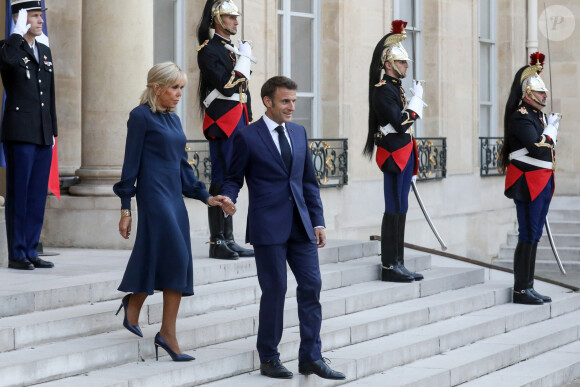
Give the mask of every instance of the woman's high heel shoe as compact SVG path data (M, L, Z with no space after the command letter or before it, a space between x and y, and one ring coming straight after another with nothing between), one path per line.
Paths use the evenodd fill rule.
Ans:
M161 347L169 354L173 361L191 361L196 359L190 355L184 354L178 354L174 352L163 338L159 331L155 337L154 342L156 355L156 359L158 362L158 348Z
M142 338L143 336L142 332L140 328L140 327L132 324L128 322L127 315L127 310L129 301L131 294L128 294L123 297L121 304L115 315L118 315L122 307L124 310L124 316L123 325L126 329Z

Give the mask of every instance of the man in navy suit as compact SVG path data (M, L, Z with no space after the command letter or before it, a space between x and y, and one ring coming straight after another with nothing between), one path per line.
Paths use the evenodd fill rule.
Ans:
M15 23L14 32L4 41L0 41L0 71L6 94L6 102L2 125L2 137L6 160L6 222L9 263L10 268L24 270L54 267L53 263L40 259L37 254L37 247L42 229L54 138L57 134L54 77L52 57L49 47L37 41L42 36L42 27L43 23L41 2L37 0L12 0L11 7Z
M320 301L321 281L317 249L325 246L326 242L322 204L319 193L319 188L310 153L305 128L290 122L295 108L297 84L289 78L277 76L270 79L262 86L261 96L266 109L265 115L256 122L234 132L231 165L221 194L234 201L224 203L224 210L230 214L235 212L235 202L245 177L249 193L249 203L246 236L246 241L254 246L258 278L262 292L260 305L257 347L261 363L261 375L277 378L290 378L294 375L283 366L279 359L278 345L281 339L283 328L283 314L287 281L286 262L291 269L297 281L297 297L300 325L299 372L306 375L313 374L330 379L345 379L344 375L329 368L321 356L320 330L322 317Z

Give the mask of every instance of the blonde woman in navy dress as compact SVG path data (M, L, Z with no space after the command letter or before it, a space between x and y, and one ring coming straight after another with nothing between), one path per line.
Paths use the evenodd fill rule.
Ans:
M119 224L119 233L127 240L131 231L131 197L136 196L139 211L138 230L133 250L122 281L118 290L129 293L123 298L121 306L125 313L123 324L130 332L142 337L142 333L138 325L139 314L146 297L156 290L163 291L163 315L161 328L154 341L157 359L159 346L165 349L174 361L186 361L195 360L191 356L181 353L176 336L176 319L182 296L193 296L193 274L189 222L183 196L199 200L211 206L221 206L221 196L212 197L207 191L204 184L196 179L194 172L188 162L185 149L186 139L178 116L173 112L182 95L182 89L186 83L186 74L173 62L165 62L154 66L148 73L147 86L141 97L140 105L131 111L127 125L128 129L121 181L114 185L113 190L121 199L121 218Z

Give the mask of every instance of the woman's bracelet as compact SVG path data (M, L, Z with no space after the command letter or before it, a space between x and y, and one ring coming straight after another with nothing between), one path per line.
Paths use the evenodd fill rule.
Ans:
M131 217L131 210L127 209L121 209L121 216L124 217Z

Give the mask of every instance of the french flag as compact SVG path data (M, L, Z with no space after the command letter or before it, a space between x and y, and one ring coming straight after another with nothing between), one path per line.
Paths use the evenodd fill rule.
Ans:
M60 185L58 163L57 138L54 139L52 158L51 166L48 185L48 189L60 200ZM5 33L6 39L10 36L13 30L13 23L11 7L11 0L5 0L5 10L6 14ZM43 35L37 38L38 41L48 46L49 44L47 29L47 25L46 12L44 11L42 17L44 21L43 28ZM0 143L0 167L6 167L3 148ZM2 116L3 114L6 95L4 93L2 105ZM41 5L43 9L45 8L45 1L41 0Z

